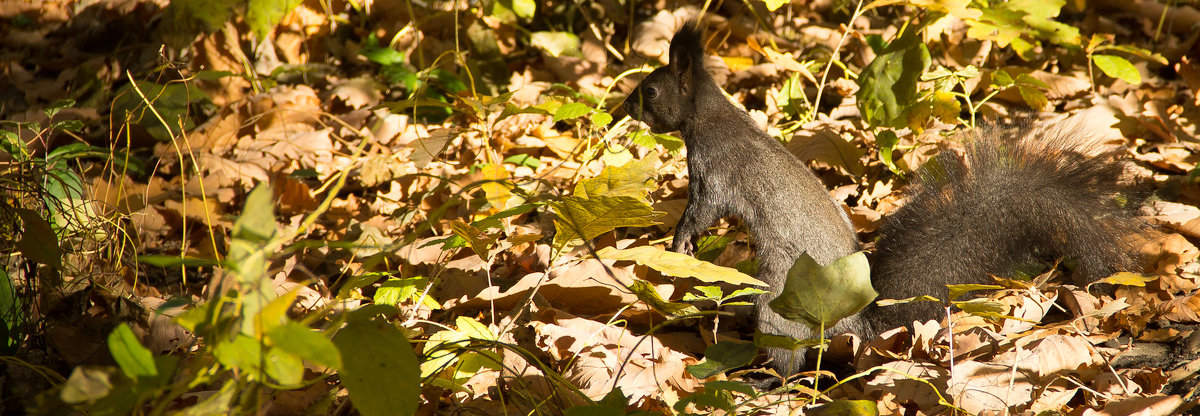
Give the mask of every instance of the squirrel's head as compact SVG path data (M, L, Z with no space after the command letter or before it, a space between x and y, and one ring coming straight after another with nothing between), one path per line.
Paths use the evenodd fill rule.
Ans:
M703 32L696 21L688 21L672 38L669 53L669 64L654 70L630 93L624 103L625 110L632 118L646 123L654 133L662 133L680 130L684 124L696 116L697 85L710 78L703 67Z

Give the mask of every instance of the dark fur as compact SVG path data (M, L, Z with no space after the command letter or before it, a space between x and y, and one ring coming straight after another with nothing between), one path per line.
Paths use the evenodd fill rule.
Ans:
M1124 165L1110 156L1084 156L1094 142L1075 129L1051 126L1045 130L987 128L967 138L965 151L961 155L945 150L918 172L918 179L909 187L907 204L887 217L880 230L872 283L882 298L900 299L930 294L945 299L947 284L995 283L990 276L1011 276L1016 268L1029 263L1051 263L1062 258L1075 263L1073 280L1081 286L1121 270L1137 269L1132 237L1141 232L1135 213L1140 186L1120 183ZM884 330L939 316L940 306L928 301L882 308L873 305L864 313L875 329ZM1116 194L1129 198L1122 207Z
M997 137L969 139L964 158L945 151L920 174L907 205L886 220L878 246L872 281L881 298L899 299L926 294L945 297L947 283L990 283L990 274L1007 275L1015 265L1038 259L1076 258L1082 282L1133 266L1122 236L1135 231L1130 209L1115 206L1113 196L1122 165L1105 160L1092 159L1075 154L1072 135L1041 132L1018 140L1004 140ZM677 227L671 250L691 254L698 235L721 217L738 216L746 224L756 244L760 278L769 284L774 295L778 294L795 259L804 251L823 265L860 249L847 217L814 174L778 142L760 130L745 111L732 104L703 67L703 38L701 29L691 21L676 33L670 45L670 64L655 70L628 96L623 107L634 118L647 123L654 132L680 131L688 150L689 200ZM850 332L868 338L883 330L938 317L939 305L922 302L885 308L872 305L829 330L831 334ZM755 302L759 331L803 339L814 337L809 327L783 319L767 307L770 294ZM773 365L783 373L794 373L803 361L786 350L769 350Z
M672 251L691 254L697 237L721 217L738 216L748 227L756 243L760 269L757 277L768 283L775 295L781 290L788 270L800 253L806 252L823 265L859 250L858 242L846 215L834 202L824 186L812 172L778 142L759 129L746 112L730 102L703 67L702 31L690 23L675 35L670 46L670 64L655 70L630 94L624 105L631 116L644 122L655 132L680 131L688 150L689 196L687 205L677 226ZM790 335L801 339L814 337L806 326L787 320L772 312L765 304L771 297L763 296L757 303L758 326L763 332ZM788 351L777 350L768 352L783 371L794 372L800 361ZM830 332L860 332L855 320L848 319Z

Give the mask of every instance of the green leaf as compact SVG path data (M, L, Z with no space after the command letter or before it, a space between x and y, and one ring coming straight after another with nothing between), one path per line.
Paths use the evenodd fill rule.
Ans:
M511 0L511 8L517 16L523 19L530 19L534 17L536 10L536 0Z
M641 300L656 310L670 317L687 317L699 313L699 309L694 306L695 305L671 302L661 297L653 285L643 280L635 279L629 286L630 291Z
M285 323L268 330L268 337L276 347L312 362L316 363L335 369L340 369L342 365L342 359L339 351L333 343L323 334L308 327L293 321Z
M12 282L11 278L4 268L0 266L0 354L6 353L10 355L14 353L24 336L19 332L21 328L20 324L25 316L23 302Z
M274 244L278 238L278 234L274 211L273 190L267 183L258 184L248 195L241 213L232 228L230 245L226 259L226 263L236 274L240 282L247 284L259 284L267 269L268 257L275 253L267 251L267 247Z
M581 117L588 114L592 109L584 103L575 103L568 103L561 106L555 111L554 120L556 122L564 120L569 120Z
M598 256L605 259L634 261L639 264L647 266L667 275L685 277L692 277L707 283L723 282L738 285L745 285L768 286L763 282L729 267L718 266L681 253L670 252L654 246L640 246L623 250L612 247L605 247L597 252Z
M688 411L691 406L701 409L722 409L727 414L741 414L736 411L735 396L731 393L738 393L753 398L759 396L754 388L745 383L733 381L714 380L703 383L701 390L683 398L674 404L674 408L678 414L696 414Z
M63 253L55 233L48 222L35 211L24 208L16 208L17 215L22 219L23 227L21 239L16 243L16 247L26 259L32 260L45 265L61 268L61 260Z
M534 46L544 51L555 58L561 55L579 56L580 52L580 40L578 36L572 33L564 32L558 32L541 31L530 34L530 43Z
M260 342L246 335L239 333L230 338L221 341L212 349L212 354L221 364L230 369L235 369L247 372L246 376L251 380L260 379L262 371L261 364L264 347Z
M1092 56L1092 58L1097 67L1107 75L1111 77L1120 79L1131 85L1136 85L1140 84L1142 80L1139 72L1135 66L1127 60L1118 56L1097 54Z
M580 198L576 196L569 196L549 204L556 214L555 223L556 233L554 237L554 247L559 251L575 240L589 240L619 227L646 227L657 224L656 219L665 213L653 211L651 205L640 199L627 196Z
M480 259L487 261L489 256L489 250L496 242L497 238L486 234L482 231L460 220L455 219L450 222L451 229L454 234L467 241L473 252L475 252Z
M579 197L588 198L603 196L626 196L644 199L648 198L648 193L656 187L654 180L657 174L654 168L657 157L647 156L630 162L620 166L607 166L595 177L579 181L574 188L574 194Z
M536 170L540 166L541 162L537 157L526 154L519 154L511 156L504 159L502 163L508 163L520 166L525 166Z
M301 0L248 0L245 18L247 23L260 41L265 40L269 31L297 6L301 3Z
M899 169L895 164L893 157L893 152L895 148L899 143L899 139L895 132L889 129L881 131L876 134L876 142L879 149L880 160L885 164L892 173L899 173Z
M722 341L708 347L705 352L705 359L703 363L687 366L687 371L695 377L701 379L705 379L730 370L748 365L757 355L758 347L753 343L729 341Z
M983 284L956 284L952 285L946 285L948 289L948 295L947 299L954 300L967 292L979 290L994 290L1003 289L1003 286Z
M190 87L187 83L178 82L161 85L143 81L120 88L113 102L112 114L116 122L128 121L143 126L151 136L160 141L168 142L184 131L189 131L196 126L190 115L189 107L191 103L207 99L206 95L198 89Z
M780 8L783 4L787 4L790 2L787 0L763 0L768 10L769 11L773 12Z
M303 380L304 368L302 360L296 355L286 351L277 346L266 350L264 366L266 374L275 380L281 385L289 387L298 387Z
M420 296L423 288L427 286L429 281L426 277L413 277L400 279L396 278L392 278L382 283L375 293L373 300L374 304L391 305L395 306L406 300L417 300ZM424 296L422 304L432 310L441 309L441 305L431 296Z
M608 112L598 111L591 114L590 117L592 124L597 127L606 126L613 121L613 117Z
M406 60L403 53L389 47L380 45L378 37L372 32L365 42L359 53L370 61L385 66L393 66L405 64Z
M672 155L678 155L684 147L685 144L683 140L670 135L648 132L650 131L635 131L629 136L632 143L641 147L649 149L654 149L657 145L661 145Z
M125 375L134 380L143 377L150 378L159 375L151 352L141 344L128 325L121 323L107 337L108 348L114 359Z
M222 386L219 390L193 405L189 406L174 414L177 416L211 416L233 414L230 410L230 406L238 391L239 391L240 381L235 377L230 377Z
M411 345L402 332L387 322L376 320L352 319L345 327L341 328L333 339L343 358L343 367L338 376L349 392L349 396L356 409L364 416L411 415L416 412L421 388L417 360Z
M97 401L109 395L114 388L112 380L112 367L99 367L82 365L74 368L63 386L59 396L63 402L70 404L79 404Z
M867 305L878 296L871 285L869 265L864 253L857 252L836 260L827 266L821 266L806 253L801 254L789 271L787 280L781 294L769 303L772 310L787 319L808 324L813 328L831 328L841 319L857 312Z
M496 0L492 2L491 15L505 23L512 24L517 23L517 17L527 20L532 18L536 11L536 0Z
M902 126L905 121L904 113L916 102L917 81L931 62L929 51L918 35L916 28L911 28L894 40L869 64L863 70L858 79L860 89L857 94L858 106L864 117L873 126Z
M27 161L30 154L25 143L16 133L5 130L0 130L0 149L11 156L19 162Z
M1093 284L1108 284L1121 285L1135 287L1145 287L1145 284L1159 279L1157 277L1145 276L1137 273L1123 272L1119 272L1096 282Z

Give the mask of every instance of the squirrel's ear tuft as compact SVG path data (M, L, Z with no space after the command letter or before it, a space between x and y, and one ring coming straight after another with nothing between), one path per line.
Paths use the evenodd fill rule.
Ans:
M704 36L699 22L695 20L688 20L673 36L670 46L669 56L670 60L669 64L674 71L680 83L680 89L689 90L693 83L695 71L704 71L702 66L704 50L703 40Z

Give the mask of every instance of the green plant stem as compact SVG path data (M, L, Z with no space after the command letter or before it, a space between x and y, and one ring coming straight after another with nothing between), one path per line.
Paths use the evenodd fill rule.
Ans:
M838 60L841 48L844 44L851 30L853 30L853 23L860 17L863 12L863 0L858 0L855 10L846 26L847 30L842 33L838 43L834 49L829 61L824 69L818 88L816 96L812 103L811 110L810 119L816 120L818 108L829 73L834 62Z

